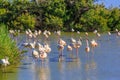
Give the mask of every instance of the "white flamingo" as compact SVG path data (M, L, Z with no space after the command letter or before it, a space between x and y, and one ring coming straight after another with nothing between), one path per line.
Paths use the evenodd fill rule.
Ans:
M41 51L39 56L41 59L43 63L44 59L48 58L47 57L47 53L42 51Z
M98 44L94 39L89 43L91 43L91 47L93 47L93 48L99 45Z
M98 46L98 43L93 39L90 43L90 44L92 48L92 53L94 56L94 48Z
M8 61L9 59L10 58L6 57L5 58L0 60L0 64L4 66L10 65L10 62Z
M120 31L118 31L117 34L117 36L120 36Z
M88 32L85 32L85 35L88 36L89 35Z
M72 48L76 49L76 57L78 57L78 48L81 48L79 47L83 44L82 43L80 39L77 41L75 39L71 38L71 44L69 44L73 47Z
M94 30L93 33L95 34L99 31L96 30Z
M57 49L58 47L59 55L59 61L61 61L63 54L64 46L60 44L58 44Z
M70 43L76 43L76 40L73 38L71 38L70 41Z
M72 27L71 31L74 32L75 31Z
M97 37L100 37L102 35L100 33L96 33Z
M47 44L44 45L45 51L46 53L50 53L51 51L51 49L49 45Z
M72 49L73 51L72 46L68 45L67 47L67 51L72 51Z
M87 53L91 51L90 50L88 39L86 39L86 46L85 50Z
M111 34L109 31L108 33L109 37Z
M62 39L61 38L58 40L58 44L65 46L66 46L66 42Z
M33 58L38 59L39 57L39 52L37 50L33 49L32 50L32 54Z
M58 41L58 46L57 47L59 51L59 61L61 61L63 54L63 50L65 45L66 47L66 42L64 40L60 39Z

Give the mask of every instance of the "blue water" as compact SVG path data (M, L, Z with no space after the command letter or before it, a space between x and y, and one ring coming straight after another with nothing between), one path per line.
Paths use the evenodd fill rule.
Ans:
M15 69L11 70L5 72L7 73L0 72L0 80L120 80L120 67L119 69L120 63L120 37L117 38L115 33L110 36L109 36L106 34L101 34L101 35L100 39L93 35L89 35L89 39L96 39L99 45L88 53L88 55L85 51L85 46L84 33L80 34L73 34L73 38L77 38L81 36L83 37L82 45L79 49L79 58L75 59L76 58L71 58L75 56L75 49L72 54L66 50L66 46L63 52L63 54L64 60L59 62L58 59L57 40L57 39L55 36L55 35L50 36L49 41L48 41L52 49L52 51L48 54L48 58L42 64L41 60L36 61L35 62L31 56L31 52L29 48L28 50L27 48L28 52L24 54L24 57L22 61L21 59L21 65L13 67ZM67 41L68 45L70 43L69 40L71 36L71 34L67 33L63 33L63 35L61 36L63 39L63 40ZM39 41L44 41L40 37L41 40ZM24 37L23 35L22 38Z

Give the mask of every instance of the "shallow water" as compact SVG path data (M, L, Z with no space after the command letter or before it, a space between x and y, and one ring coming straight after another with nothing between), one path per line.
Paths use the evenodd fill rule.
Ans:
M28 52L23 55L24 57L22 61L21 59L21 65L12 67L12 68L8 70L4 69L0 72L0 80L119 80L120 78L120 67L119 69L120 63L120 37L117 38L115 33L110 36L109 36L106 34L101 34L101 36L102 37L98 38L94 35L92 33L89 35L89 39L92 40L92 39L96 39L99 45L88 53L88 55L85 51L85 45L86 47L85 41L85 37L84 33L78 34L74 33L63 33L61 37L64 40L69 44L70 43L69 40L71 36L72 36L77 39L81 36L82 38L82 45L79 49L79 56L76 60L75 55L75 50L73 50L73 53L67 51L65 46L63 53L64 60L59 62L58 59L57 41L57 37L55 35L51 35L48 40L47 42L49 43L52 50L48 55L48 58L44 61L46 62L41 62L41 60L38 60L36 61L32 58L30 49L26 49L20 46L18 46L22 49L28 50ZM18 38L18 44L25 42L25 35L21 34ZM44 39L43 37L39 37L40 44L41 43L43 43Z

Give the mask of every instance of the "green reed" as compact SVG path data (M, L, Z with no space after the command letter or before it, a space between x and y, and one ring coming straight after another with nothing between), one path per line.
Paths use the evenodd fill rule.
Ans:
M3 24L0 24L0 59L4 58L5 56L9 57L9 60L11 64L17 62L18 62L20 54L20 52L16 45L16 43L9 37L9 33L7 28L8 27Z

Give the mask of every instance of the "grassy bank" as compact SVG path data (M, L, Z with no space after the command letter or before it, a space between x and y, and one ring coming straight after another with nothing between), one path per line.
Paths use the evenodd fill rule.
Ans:
M19 49L16 47L16 43L9 37L9 33L6 26L4 24L0 24L0 59L4 58L5 56L9 57L9 60L11 64L18 62L19 58L18 58L20 55Z

